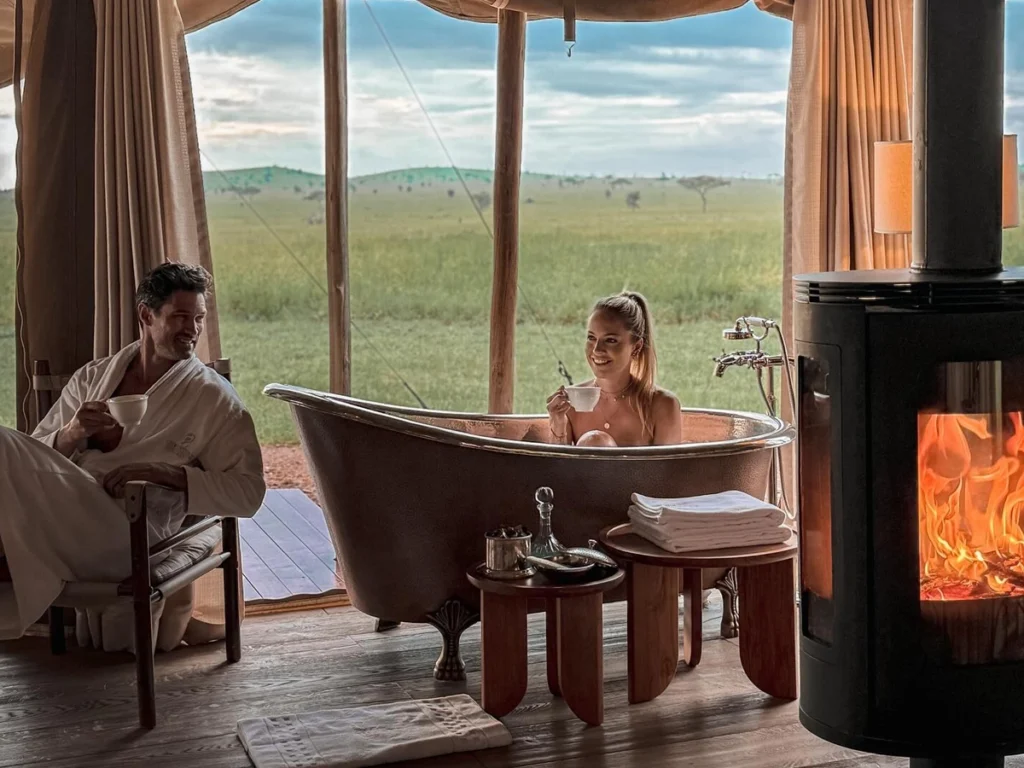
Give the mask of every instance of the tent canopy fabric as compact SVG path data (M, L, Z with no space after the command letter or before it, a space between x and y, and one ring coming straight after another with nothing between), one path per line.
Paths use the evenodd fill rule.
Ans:
M749 0L418 0L423 4L451 17L479 22L496 23L499 10L525 12L530 20L563 18L567 7L575 7L575 18L581 21L626 22L646 22L667 20L731 10L744 5ZM792 19L793 0L754 0L759 7L771 13Z
M178 0L177 4L186 32L192 32L217 21L224 19L257 2L257 0ZM13 79L14 68L15 9L17 0L0 0L0 87L10 85ZM30 51L30 38L37 0L23 0L24 17L23 28L24 40L23 51Z
M496 23L499 9L527 12L529 20L563 18L566 6L575 5L575 18L581 21L660 21L732 10L744 5L751 0L417 0L423 4L451 17L479 22ZM178 6L186 32L192 32L228 17L259 1L257 0L178 0ZM0 0L0 88L11 84L14 70L15 0ZM753 0L762 10L787 18L792 18L794 0ZM36 0L23 0L24 14L24 50L29 50Z

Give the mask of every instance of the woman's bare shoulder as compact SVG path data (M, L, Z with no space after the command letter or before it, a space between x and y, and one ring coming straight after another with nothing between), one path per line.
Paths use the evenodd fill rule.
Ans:
M677 396L673 393L664 389L659 388L655 390L652 402L652 408L655 413L663 413L678 412L681 408L681 404Z

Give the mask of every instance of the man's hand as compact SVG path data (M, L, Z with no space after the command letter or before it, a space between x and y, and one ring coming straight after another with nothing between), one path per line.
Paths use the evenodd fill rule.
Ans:
M87 401L81 405L73 418L58 433L55 443L56 450L69 457L79 443L102 431L118 427L118 423L109 413L108 407L104 402L94 401Z
M126 483L130 481L143 481L165 486L174 490L187 491L187 478L184 468L164 463L138 463L122 466L108 473L103 480L104 489L114 498L123 498Z

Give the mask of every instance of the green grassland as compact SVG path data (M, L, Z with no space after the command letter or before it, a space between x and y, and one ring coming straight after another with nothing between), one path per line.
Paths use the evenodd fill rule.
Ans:
M560 382L550 342L578 382L587 375L582 349L586 311L597 297L629 287L647 294L654 310L662 385L676 392L685 405L760 409L752 372L734 368L721 379L713 378L711 357L734 344L721 341L720 329L740 314L780 315L783 188L775 181L737 179L710 194L708 213L701 213L700 198L671 179L568 178L525 173L521 191L521 296L517 334L516 411L543 412L545 398ZM395 369L432 408L486 411L492 246L488 233L462 184L474 195L491 195L491 173L464 170L460 180L451 169L419 168L350 180L350 240L354 395L371 399L415 405ZM254 413L261 439L269 444L296 440L287 407L260 394L265 383L277 382L327 388L328 332L321 176L274 167L208 174L206 185L224 355L232 356L237 386ZM13 272L14 216L9 196L0 198L0 394L0 423L14 423ZM1024 265L1024 237L1018 229L1007 234L1006 262ZM625 204L629 193L640 193L636 209ZM491 224L488 199L482 217Z

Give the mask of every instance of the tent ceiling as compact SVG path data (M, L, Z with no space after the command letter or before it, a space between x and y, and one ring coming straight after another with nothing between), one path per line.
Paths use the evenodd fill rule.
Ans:
M745 4L749 0L575 0L576 18L580 20L599 21L661 21L735 9ZM563 17L564 0L418 0L423 4L452 17L481 22L496 22L499 7L527 13L530 20ZM791 5L793 0L767 0ZM766 0L759 0L758 5L764 5Z
M177 0L178 5L186 31L190 32L226 18L256 2L258 0ZM13 70L15 22L15 0L0 0L0 87L9 85L13 78ZM31 34L32 21L36 4L45 0L23 0L24 14L23 30L24 38L24 50L28 51ZM58 2L67 2L70 0L58 0Z

